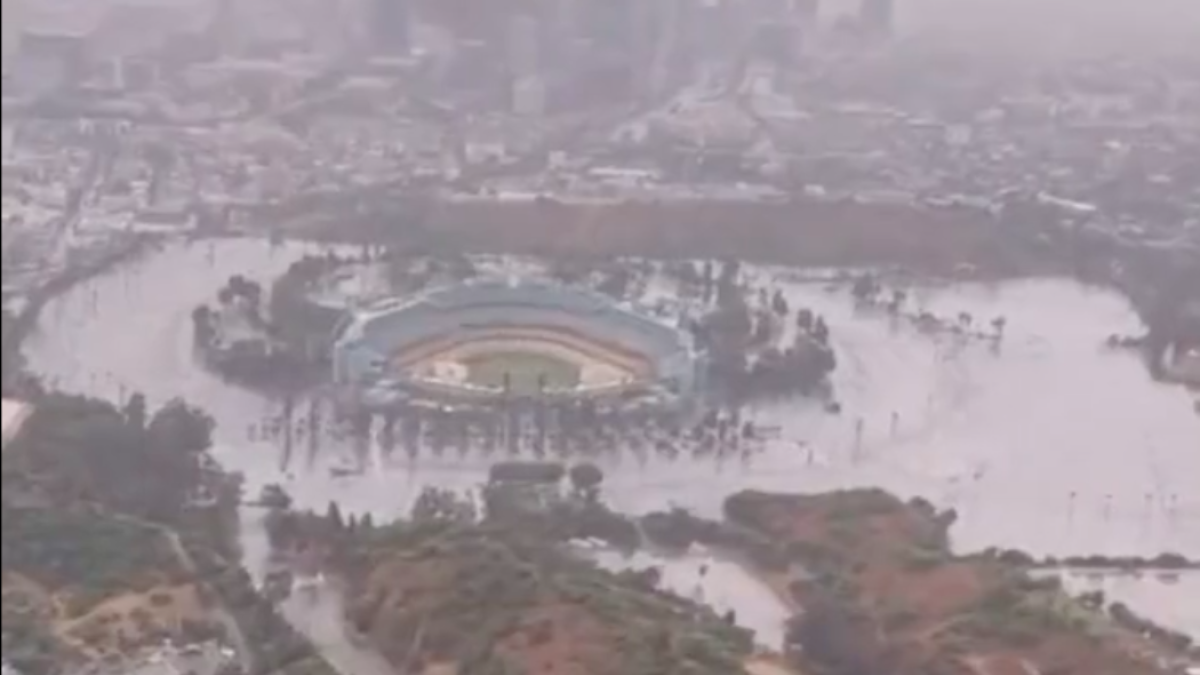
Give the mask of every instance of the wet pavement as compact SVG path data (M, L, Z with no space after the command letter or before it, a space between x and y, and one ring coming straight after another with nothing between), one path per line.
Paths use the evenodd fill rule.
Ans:
M606 496L617 508L642 511L674 504L715 516L726 495L746 487L785 491L814 491L873 484L907 495L921 495L960 512L954 540L964 551L993 546L1022 548L1036 555L1181 553L1200 558L1200 422L1183 390L1151 382L1136 357L1103 349L1107 336L1139 332L1137 316L1119 296L1058 279L914 289L911 304L946 317L968 310L985 329L994 315L1008 318L1001 346L951 335L930 336L879 311L856 311L845 292L802 280L785 287L791 307L810 307L827 318L840 364L833 381L845 412L834 417L804 402L769 405L754 413L760 424L780 427L782 435L749 461L697 462L605 457ZM330 470L345 465L353 450L326 444L313 457L302 451L285 458L277 444L248 432L280 407L260 395L226 384L194 364L189 314L198 303L211 302L230 275L246 274L268 283L307 247L274 247L257 240L230 240L213 243L177 244L73 290L48 305L26 351L31 367L61 388L117 397L139 390L156 403L178 395L207 409L219 421L214 454L227 468L246 474L248 496L264 483L281 482L301 507L323 509L334 500L347 512L373 512L377 519L401 515L424 486L477 487L486 477L487 459L455 454L390 462L378 457L365 475L333 477Z

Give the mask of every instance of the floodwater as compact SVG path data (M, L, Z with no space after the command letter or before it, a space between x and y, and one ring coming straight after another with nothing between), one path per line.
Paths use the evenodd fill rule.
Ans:
M1100 590L1111 601L1119 601L1127 605L1133 612L1196 637L1200 636L1200 573L1194 571L1171 574L1098 573L1084 570L1060 573L1065 590L1076 595Z
M845 412L835 417L802 402L763 407L755 415L762 424L781 426L781 437L748 467L725 467L720 474L705 466L676 466L654 492L640 476L632 501L643 509L666 497L692 506L698 498L712 508L724 495L714 485L750 485L774 490L815 491L852 485L877 484L905 495L920 495L958 510L960 518L954 532L957 547L970 551L995 546L1019 548L1038 555L1200 553L1200 421L1183 389L1151 382L1135 355L1108 351L1101 345L1110 334L1135 334L1141 330L1133 310L1118 296L1066 281L1042 280L913 290L909 301L917 309L952 318L967 310L986 333L994 316L1008 319L1001 344L953 335L929 336L881 311L857 311L844 292L828 293L822 284L796 284L788 292L790 305L810 307L827 318L840 362L833 381ZM693 489L685 501L679 494L696 483L707 489Z
M783 491L815 491L872 484L958 509L955 542L964 551L994 546L1021 548L1037 555L1181 553L1200 558L1200 421L1182 389L1152 383L1135 357L1102 349L1106 336L1139 332L1139 322L1124 300L1059 279L910 290L911 305L948 317L968 310L985 331L993 316L1007 317L1006 335L999 346L951 335L930 336L883 313L855 310L845 290L832 291L820 283L801 280L783 284L792 307L808 306L827 318L840 364L833 381L845 412L834 417L807 403L776 404L754 413L760 424L780 427L780 435L748 462L638 462L630 457L605 459L607 498L619 509L642 511L674 504L716 516L726 495L746 487ZM45 308L40 332L27 344L30 366L60 388L114 397L140 390L156 403L178 395L209 410L219 422L214 454L227 468L245 473L249 496L263 483L281 482L300 506L321 509L336 500L345 512L373 512L377 519L403 514L424 485L469 489L485 481L485 459L453 453L390 465L380 460L366 475L332 478L329 469L344 465L351 449L325 446L313 456L300 450L285 458L277 443L247 433L279 407L261 396L226 384L194 365L191 348L190 311L199 303L211 302L230 275L247 274L267 283L303 252L300 246L273 247L258 240L231 240L212 243L177 244L65 294ZM1185 597L1167 595L1162 604L1175 608ZM781 270L757 272L779 278Z
M778 651L783 648L787 621L792 613L782 600L738 563L722 559L702 550L692 550L685 554L670 557L641 552L628 555L609 549L585 549L584 553L602 567L615 571L657 568L661 571L661 587L685 598L709 605L720 615L732 610L738 626L754 631L756 642L771 650Z
M347 675L395 675L394 671L381 654L368 646L365 642L350 635L345 620L345 597L341 586L322 577L297 579L290 596L280 604L281 614L293 627L306 637L337 672ZM269 569L270 547L264 523L265 512L260 508L244 507L241 520L241 543L244 565L254 583L260 589Z

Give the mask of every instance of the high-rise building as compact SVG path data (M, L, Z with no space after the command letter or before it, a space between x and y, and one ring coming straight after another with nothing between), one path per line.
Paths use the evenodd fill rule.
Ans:
M18 0L2 0L2 14L0 28L2 35L0 41L6 73L11 58L17 53L21 32L23 3Z
M583 37L591 41L595 47L608 52L625 52L635 43L635 28L639 14L638 6L643 0L603 0L590 2L581 6L580 29Z
M519 14L509 19L507 35L507 53L509 73L515 77L524 77L532 75L538 72L540 67L541 37L539 23L535 17L523 14Z
M410 0L369 0L371 9L368 13L368 32L371 38L374 53L379 56L407 56L410 48L411 14Z
M654 55L670 24L673 8L669 2L648 2L643 0L632 4L629 10L630 31L636 58L642 63L647 63Z
M685 23L687 35L687 49L692 61L701 62L724 60L743 51L746 34L743 27L745 16L731 5L717 0L700 0L690 6Z
M860 17L861 26L867 33L877 35L886 35L892 33L894 18L894 0L861 0Z
M214 4L214 9L208 28L208 33L213 47L220 53L227 56L240 56L245 46L246 31L242 22L243 18L239 12L234 0L219 0Z
M783 68L790 68L797 65L801 59L802 35L800 23L794 20L761 21L755 29L753 46L756 56Z
M13 86L18 92L44 94L72 86L83 72L86 62L86 36L77 34L22 31L18 51L10 74Z
M548 24L553 26L555 30L559 32L562 38L570 40L576 38L580 24L581 0L554 0L550 7Z
M544 114L546 107L546 101L547 95L545 83L542 79L536 76L528 76L514 80L512 90L512 110L515 114L530 116L538 116Z
M814 23L818 18L820 11L820 0L791 0L791 13L794 17L807 24Z

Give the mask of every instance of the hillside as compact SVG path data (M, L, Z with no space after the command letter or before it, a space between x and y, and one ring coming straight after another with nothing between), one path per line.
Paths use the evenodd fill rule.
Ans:
M248 578L234 562L231 533L238 499L238 483L220 471L206 455L213 423L204 412L175 400L152 412L142 397L134 394L122 408L100 400L52 394L40 396L22 432L3 452L3 646L6 659L29 675L60 673L85 664L121 663L144 647L159 645L168 638L182 645L215 640L234 647L247 671L263 665L280 674L330 672L252 589Z
M519 673L530 675L739 675L752 649L752 636L707 609L654 589L654 582L638 574L612 574L579 559L545 538L523 535L514 529L481 525L409 525L384 529L363 554L366 573L352 585L349 621L396 666L414 672L480 675L487 673Z
M188 511L189 501L217 486L218 475L205 468L203 457L211 424L202 413L175 401L151 415L137 396L122 411L104 402L76 397L46 396L3 456L3 624L6 652L28 672L51 672L67 663L112 657L168 636L199 638L215 634L206 596L195 583L169 532L185 523L207 530L201 513Z
M725 506L729 520L785 547L791 564L765 575L805 610L790 626L789 641L804 648L801 658L816 672L831 675L890 673L894 675L1005 675L1031 672L1070 675L1151 675L1180 672L1189 640L1163 632L1153 637L1122 605L1104 606L1103 598L1081 603L1066 596L1056 579L1031 576L1027 556L1007 551L964 557L950 553L947 532L954 514L940 513L920 499L907 503L878 490L858 490L817 495L776 495L748 492L730 497Z

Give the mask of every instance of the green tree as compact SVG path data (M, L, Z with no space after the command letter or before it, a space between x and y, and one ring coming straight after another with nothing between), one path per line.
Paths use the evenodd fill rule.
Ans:
M337 503L330 501L326 515L326 520L335 531L342 531L346 526L345 521L341 512L340 508Z
M140 393L134 393L130 397L124 407L124 415L128 423L133 429L139 433L145 431L147 424L148 414L146 397Z
M197 454L207 450L211 446L214 421L206 412L191 406L179 399L173 399L157 411L151 420L147 429L152 443L155 448L193 454Z

